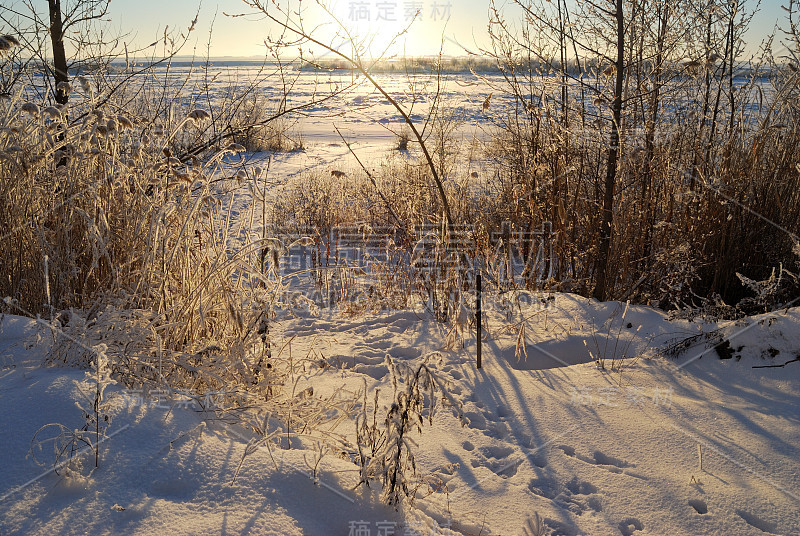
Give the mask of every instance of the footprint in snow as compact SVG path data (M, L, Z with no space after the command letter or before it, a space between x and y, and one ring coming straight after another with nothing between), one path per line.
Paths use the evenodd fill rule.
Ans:
M380 380L389 374L389 368L385 365L357 365L353 370L358 373L364 374L371 377L376 380Z
M582 455L576 452L575 448L567 445L560 445L559 448L563 451L565 455L575 458L585 463L603 468L613 473L623 474L644 480L648 480L647 477L629 470L630 467L635 467L635 465L620 459L607 455L600 451L595 451L592 457Z
M405 348L399 347L401 348L392 348L390 352L393 357L405 359L415 359L420 357L422 353L419 349L411 347Z
M623 536L632 536L635 531L643 531L643 525L641 521L636 518L631 517L624 520L620 522L618 526Z
M459 396L463 392L461 387L457 385L453 384L451 385L447 385L446 387L448 391L454 395Z
M579 495L588 495L593 494L598 492L597 488L592 484L588 482L579 480L576 475L572 480L566 483L566 487L572 494Z
M766 533L773 533L777 532L777 524L766 520L752 513L742 510L737 509L735 512L739 516L749 525Z
M482 413L477 412L473 411L465 411L464 416L468 422L468 427L475 429L482 430L480 431L486 430L487 423L485 418Z
M510 434L510 429L506 423L502 422L496 422L489 425L484 432L485 435L492 438L502 440L506 439Z
M385 353L363 345L358 345L353 348L355 355L353 356L356 362L369 363L374 363L383 362L385 358Z
M486 461L475 459L471 463L472 467L475 468L483 466L487 468L500 477L506 479L515 476L520 464L520 460L490 460Z
M528 485L528 490L534 494L551 500L560 507L576 515L581 515L590 509L596 512L602 511L602 505L598 496L596 496L597 488L590 483L581 481L576 477L564 485L558 483L550 477L544 477L531 480Z
M499 446L488 446L486 447L481 447L479 450L482 454L488 458L503 458L507 457L513 453L515 450L509 447Z
M392 347L392 342L380 337L373 337L371 338L365 338L364 341L369 348L377 349L382 350L387 350Z
M700 499L693 499L688 501L688 504L699 514L706 514L708 511L707 503Z
M475 468L482 466L486 467L499 476L503 478L508 478L516 475L518 467L522 461L521 459L513 459L510 457L514 452L513 448L501 446L487 446L478 449L479 458L472 459L471 466Z
M532 452L526 454L527 458L533 462L536 466L543 468L547 466L547 462L546 455L544 451L544 445L538 445L532 436L523 433L519 435L515 435L516 443L526 450L532 450Z
M617 458L612 457L605 454L600 451L595 451L593 455L596 465L608 465L613 466L619 468L623 468L628 467L632 465L624 461Z
M574 457L576 456L576 452L574 448L566 445L560 445L559 447L567 456Z
M403 320L398 320L387 326L386 330L391 333L396 334L400 334L406 332L410 325L410 322Z
M528 487L529 491L535 495L549 499L554 500L558 497L561 492L559 484L550 478L545 477L541 478L533 479L529 482Z

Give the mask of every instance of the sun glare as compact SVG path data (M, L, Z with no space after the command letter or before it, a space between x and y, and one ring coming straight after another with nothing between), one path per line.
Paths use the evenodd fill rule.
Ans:
M441 48L443 33L447 31L451 16L449 3L402 2L396 1L363 1L359 2L340 2L335 12L338 20L346 28L350 35L362 48L361 52L364 56L387 58L405 56L414 56L438 54Z

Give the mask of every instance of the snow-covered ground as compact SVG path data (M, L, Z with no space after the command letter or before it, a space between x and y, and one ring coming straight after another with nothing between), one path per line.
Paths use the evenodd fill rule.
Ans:
M309 473L316 460L315 443L294 437L291 448L258 451L247 457L234 481L248 438L246 431L189 405L175 405L158 393L135 393L114 385L108 388L114 414L97 470L92 455L83 454L83 470L62 468L56 473L26 457L36 430L51 422L78 429L84 420L74 403L81 398L77 385L88 391L84 371L42 367L50 331L29 319L5 315L0 324L0 427L4 431L0 494L0 534L350 534L363 536L399 534L534 534L537 515L546 535L800 534L800 412L800 361L778 368L752 368L783 363L800 355L800 308L717 324L671 321L655 309L594 301L567 294L525 295L511 307L487 302L482 369L476 369L474 331L465 332L464 343L447 350L447 328L420 309L351 316L325 309L312 314L283 313L273 331L276 346L310 360L305 375L297 379L297 390L313 385L315 397L337 390L379 389L381 405L388 406L393 387L386 356L398 363L426 363L461 406L443 408L414 436L418 498L397 511L378 502L379 489L353 491L358 479L357 466L329 451L322 459L316 484ZM699 337L675 359L658 354L672 342L715 329L730 340L732 358L721 360L714 338ZM354 423L343 423L340 433L353 435ZM598 355L606 359L603 372L591 360Z

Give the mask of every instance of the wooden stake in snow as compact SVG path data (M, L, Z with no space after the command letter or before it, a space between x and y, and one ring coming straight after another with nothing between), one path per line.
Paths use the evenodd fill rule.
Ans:
M477 368L480 369L482 365L481 358L482 321L481 302L481 275L479 272L476 277L476 310L477 352Z
M699 467L700 471L703 471L703 464L702 445L698 444Z

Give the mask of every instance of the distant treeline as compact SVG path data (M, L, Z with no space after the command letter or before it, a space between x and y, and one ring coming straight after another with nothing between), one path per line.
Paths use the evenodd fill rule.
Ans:
M422 57L407 57L377 60L364 62L371 72L396 73L431 73L440 72L449 74L471 72L487 74L515 71L524 73L557 74L564 72L577 77L583 74L595 75L609 70L609 65L595 59L582 61L579 65L576 61L567 62L564 70L559 62L547 63L535 60L521 59L512 63L506 60L500 63L494 58L471 56L449 57L426 56ZM325 58L318 60L302 62L301 70L354 70L352 64L336 58ZM706 66L701 62L689 59L661 68L669 76L679 76L683 74L694 76ZM750 64L742 62L735 65L736 76L747 76L753 72ZM653 68L646 63L645 68Z
M472 56L446 57L424 56L371 60L364 61L370 72L387 73L410 73L414 74L437 73L451 74L472 72L486 74L506 72L512 69L518 72L562 74L561 66L558 62L518 61L512 65L506 61L500 65L495 58ZM280 64L273 59L241 58L196 58L183 57L167 62L156 62L151 59L132 59L128 61L116 60L104 65L93 66L84 62L79 69L70 69L70 76L90 73L96 70L108 72L124 72L131 69L163 68L167 66L182 69L189 68L214 70L228 68L277 68ZM352 64L337 58L306 59L292 58L282 62L284 69L298 71L354 71ZM566 73L577 76L584 74L596 75L608 69L608 65L592 60L586 60L579 65L573 61L566 64ZM697 61L687 60L664 69L671 77L682 74L694 75L704 66ZM749 76L752 72L751 66L744 62L735 66L736 76ZM29 68L45 70L38 60L33 60L28 63ZM767 75L762 65L760 75Z

